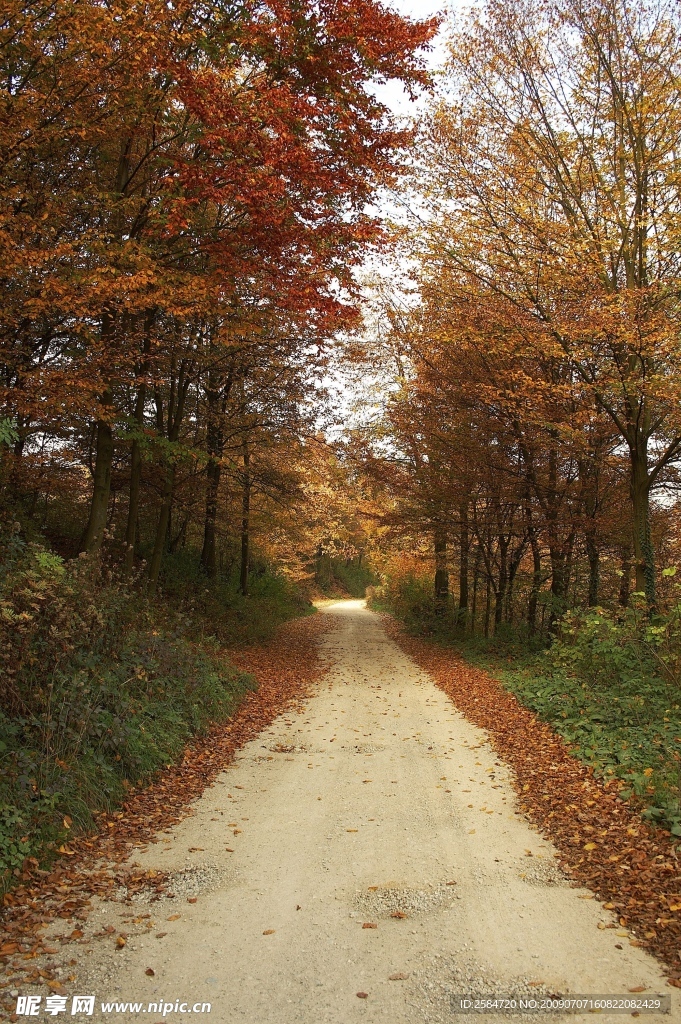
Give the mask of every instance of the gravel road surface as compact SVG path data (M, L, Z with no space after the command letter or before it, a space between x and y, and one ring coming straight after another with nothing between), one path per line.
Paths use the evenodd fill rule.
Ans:
M323 640L331 669L301 713L288 713L241 751L234 763L194 806L194 814L133 859L173 873L175 898L124 909L108 903L97 909L97 924L125 929L126 945L118 951L112 941L99 942L78 970L79 986L103 999L141 1002L146 1012L95 1013L96 1020L187 1020L177 1005L210 1003L212 1024L321 1024L504 1021L505 1013L466 1017L453 1014L452 997L494 995L541 999L553 993L630 995L630 989L669 993L656 960L630 943L627 934L587 890L572 888L555 867L553 849L517 811L507 768L496 758L483 733L461 717L446 697L385 634L379 618L355 600L326 607L335 624ZM545 1014L524 1020L594 1020L593 1015ZM623 1021L626 1015L599 1014L598 1020ZM147 1008L154 1002L166 1004L165 1013Z

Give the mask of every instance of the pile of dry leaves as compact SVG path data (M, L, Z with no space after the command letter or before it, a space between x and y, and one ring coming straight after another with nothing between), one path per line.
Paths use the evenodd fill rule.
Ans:
M45 953L55 953L54 940L47 940L40 934L56 917L77 922L86 918L92 896L129 899L141 889L164 891L166 880L162 872L148 871L125 864L134 848L150 840L156 832L178 822L187 812L189 806L231 761L236 751L266 727L282 712L298 704L325 669L318 653L317 637L330 626L329 618L317 615L286 624L268 645L229 653L230 661L256 677L259 688L247 694L235 715L226 723L215 726L208 735L187 747L182 760L163 771L149 787L132 792L127 802L115 813L102 815L99 834L80 837L61 848L62 855L49 872L37 870L37 864L23 874L20 885L4 896L0 940L0 964L31 977L31 960ZM76 926L71 937L79 939L82 933Z
M620 782L596 780L591 769L575 759L561 738L484 671L468 666L453 651L407 636L394 620L386 618L385 624L393 639L427 672L468 720L485 730L496 751L514 771L521 808L559 850L564 873L590 888L635 936L630 942L649 949L670 966L670 983L681 988L681 864L669 833L647 826L635 809L619 798Z

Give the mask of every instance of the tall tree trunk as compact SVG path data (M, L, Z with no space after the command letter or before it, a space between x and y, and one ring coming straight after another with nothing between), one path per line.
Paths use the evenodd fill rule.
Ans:
M633 539L636 591L644 593L649 607L652 611L656 604L656 595L654 554L650 526L649 491L650 485L646 449L642 444L639 449L630 450L631 468L630 490L633 519Z
M473 594L470 619L471 625L471 635L475 634L476 627L477 605L477 600L479 585L480 571L480 567L482 559L482 553L478 544L474 561L473 576Z
M460 510L460 557L459 580L459 602L458 615L459 623L465 627L468 615L469 593L469 554L470 544L468 524L468 502L462 502Z
M216 572L216 528L219 490L221 477L221 460L224 442L223 419L226 402L226 394L222 400L222 408L220 408L220 382L217 378L217 372L211 368L208 377L208 384L206 389L207 409L207 423L206 446L209 458L206 468L206 494L204 524L204 536L200 562L203 568L210 577L214 577Z
M124 572L130 574L133 568L138 526L141 482L142 454L140 438L136 435L132 445L128 511L125 540ZM144 324L143 358L140 369L142 376L148 372L148 357L151 346L150 332L155 318L155 309L147 312ZM141 434L144 422L144 413L147 391L146 382L143 378L139 387L135 406L134 421L137 435Z
M499 581L495 596L495 616L494 614L495 627L497 627L502 623L504 599L506 594L508 583L508 548L510 540L501 535L498 538L500 562Z
M221 474L221 464L211 457L206 468L206 499L204 523L204 536L200 561L203 568L210 577L214 579L216 572L216 527L219 489Z
M93 478L93 490L88 521L81 547L86 553L97 553L101 548L106 527L111 484L111 477L114 449L114 443L112 422L114 413L113 406L113 394L108 388L102 396L102 415L96 422L96 454Z
M448 604L449 596L449 576L447 560L447 536L445 530L440 526L436 526L434 533L435 575L434 587L435 595L435 612L439 615L444 614Z
M151 595L156 591L164 550L166 546L171 512L175 475L175 466L171 464L167 467L162 499L161 507L157 524L154 547L149 567L149 576L148 591Z
M600 577L600 551L592 530L588 530L585 537L586 548L589 567L588 598L588 606L593 607L598 606Z
M249 572L250 516L251 479L250 470L250 457L247 439L243 441L242 509L241 540L240 587L241 594L247 597L248 593Z
M491 610L491 576L488 569L486 576L486 598L484 624L484 633L485 639L489 637Z
M533 635L536 631L536 622L538 598L541 589L542 577L541 554L536 531L532 525L529 529L529 536L532 553L533 563L533 568L532 585L528 605L528 626L530 634Z

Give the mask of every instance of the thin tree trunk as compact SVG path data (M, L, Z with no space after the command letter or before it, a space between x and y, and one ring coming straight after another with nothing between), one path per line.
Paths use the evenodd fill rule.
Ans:
M588 595L587 602L589 607L593 607L598 606L600 577L600 551L592 531L588 530L585 539L589 570Z
M449 577L447 561L447 535L443 528L438 525L434 532L435 572L434 588L435 592L435 613L441 615L445 613L449 598Z
M654 610L656 603L655 570L654 555L650 526L649 491L649 477L647 461L647 451L631 451L631 472L630 489L633 518L633 540L636 588L637 592L644 593L649 609Z
M506 539L502 534L498 537L500 562L499 582L495 597L495 616L494 614L495 628L501 624L503 615L503 606L508 584L508 548L510 539Z
M245 439L243 445L243 467L242 502L241 549L240 580L240 590L243 596L247 596L249 579L250 511L251 482L250 467L250 457L248 443Z
M459 602L458 615L459 623L465 627L468 615L469 593L469 553L470 545L468 523L468 503L463 501L460 511L460 558L459 581Z
M536 631L536 620L538 599L541 587L542 579L541 555L538 541L535 529L532 525L529 534L533 560L533 565L532 588L530 594L528 605L528 626L530 634L533 635Z
M150 594L154 593L157 587L164 550L166 545L171 512L175 474L175 467L171 464L167 468L162 497L162 501L157 526L154 547L149 567L149 577L148 590Z
M97 553L101 548L106 527L111 484L111 477L114 449L114 443L112 423L113 417L113 394L109 388L103 393L101 402L103 414L96 422L96 453L93 477L93 490L88 521L81 548L88 553Z
M491 577L488 570L486 578L486 599L484 625L484 634L485 638L489 638L489 632L491 613Z
M471 626L471 635L475 634L476 627L477 605L477 601L482 553L478 545L474 562L473 577L473 595L470 620Z
M124 571L129 575L133 568L138 526L141 483L142 455L141 442L138 436L133 439L131 454L131 462L128 511L125 540ZM141 368L141 375L147 374L148 366L148 355L151 347L150 334L155 317L155 310L149 310L145 318L144 331L143 356ZM141 433L144 422L144 412L147 391L146 382L142 378L136 401L134 419L137 435Z

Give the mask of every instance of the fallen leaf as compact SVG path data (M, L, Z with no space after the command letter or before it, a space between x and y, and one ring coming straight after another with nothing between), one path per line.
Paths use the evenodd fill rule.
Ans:
M368 922L364 922L362 925L363 930L364 929L377 929L378 925L375 923Z
M116 940L116 945L118 948L122 948L126 945L126 941L127 941L123 936L119 935Z
M275 933L275 930L273 929L266 929L268 930L264 930L262 934L265 935L270 935Z
M198 847L190 847L188 848L189 852L204 852L204 848Z
M358 829L346 829L346 832L351 833L357 833L358 831Z
M586 851L592 851L598 849L597 844L596 844L592 842L587 842L589 843L584 844L583 849Z
M409 976L408 974L399 972L389 976L388 980L392 981L396 981L407 980Z
M196 897L187 897L187 902L191 904L196 904L198 898Z
M358 998L363 999L367 999L368 997L368 993L362 992L357 992L356 994Z
M640 985L639 986L631 987L627 990L631 993L641 993L645 991L646 991L646 986Z
M155 971L151 968L150 967L145 970L145 974L151 977L155 976Z
M158 939L161 939L167 935L167 932L159 932L161 933L157 933L155 937Z
M171 915L166 919L169 921L174 921L180 919L181 915L178 913L176 914Z
M390 914L391 918L400 919L406 919L408 915L407 914L400 911L395 911Z

